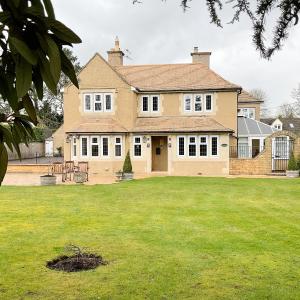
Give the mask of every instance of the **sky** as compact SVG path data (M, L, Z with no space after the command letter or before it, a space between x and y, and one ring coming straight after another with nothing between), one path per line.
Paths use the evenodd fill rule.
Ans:
M113 47L115 36L119 37L121 48L129 50L128 54L129 58L125 58L124 64L190 63L191 59L190 54L195 46L199 46L199 51L211 51L211 68L225 79L242 86L245 90L262 89L268 96L268 106L274 114L281 104L292 101L291 92L300 82L300 25L292 28L289 37L281 51L276 53L270 61L261 58L252 41L252 31L250 22L245 15L238 24L228 24L233 14L230 4L221 12L224 28L219 28L210 23L208 11L203 0L194 0L188 4L190 8L184 13L179 0L143 0L141 4L133 5L131 0L53 0L53 4L57 18L79 35L83 43L74 47L74 52L78 57L82 66L97 52L107 59L106 51ZM272 15L268 27L272 27L275 16Z

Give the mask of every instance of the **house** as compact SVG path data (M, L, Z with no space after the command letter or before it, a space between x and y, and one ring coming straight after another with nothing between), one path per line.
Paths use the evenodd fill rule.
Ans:
M91 173L111 175L122 168L126 153L129 151L135 176L143 176L158 172L170 175L229 175L229 158L230 146L237 145L238 131L238 109L248 110L249 116L253 116L252 107L256 119L259 115L259 102L244 93L239 99L237 98L243 88L224 79L210 68L210 52L200 52L196 46L192 55L192 63L178 64L143 65L123 65L124 54L120 48L118 39L116 39L114 48L109 51L107 61L98 53L94 55L81 71L79 75L79 90L72 83L64 88L64 130L65 134L64 153L65 160L89 161Z
M259 121L260 119L260 107L263 102L262 100L257 99L248 92L244 90L242 90L238 97L238 116L243 117L254 119Z
M294 133L298 135L300 135L300 118L294 117L288 117L282 118L284 117L280 117L276 118L265 118L261 121L267 124L280 131L289 131Z

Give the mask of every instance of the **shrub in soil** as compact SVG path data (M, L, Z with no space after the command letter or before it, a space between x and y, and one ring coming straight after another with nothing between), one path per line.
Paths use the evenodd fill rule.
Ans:
M50 269L67 272L75 272L93 269L97 268L100 265L107 265L107 262L100 256L95 254L82 252L80 248L72 245L74 254L70 256L64 255L58 257L46 263L46 267Z

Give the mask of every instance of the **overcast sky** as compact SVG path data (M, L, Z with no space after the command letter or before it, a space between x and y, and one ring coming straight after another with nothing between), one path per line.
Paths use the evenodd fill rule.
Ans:
M251 36L252 32L250 24L246 17L243 21L234 25L227 25L222 30L209 22L209 16L203 0L193 0L190 4L190 8L185 14L180 6L180 0L143 0L142 4L132 5L132 0L53 0L56 17L76 32L81 37L83 44L74 47L74 51L83 65L97 52L107 58L106 51L113 46L115 36L119 37L122 49L129 49L131 59L125 59L125 64L181 63L191 62L190 53L194 46L198 46L200 51L212 51L211 68L226 79L241 86L247 90L258 88L262 89L268 94L269 104L275 111L278 106L284 102L291 101L291 92L300 82L300 26L293 28L289 38L285 43L283 50L275 54L271 61L261 59L252 42ZM230 20L233 11L228 7L222 14L224 23Z

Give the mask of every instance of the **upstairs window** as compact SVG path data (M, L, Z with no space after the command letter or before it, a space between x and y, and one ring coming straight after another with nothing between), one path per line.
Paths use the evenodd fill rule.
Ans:
M83 97L83 108L84 112L109 112L113 110L113 94L109 93L104 93L106 94L100 93L95 93L91 94L84 94Z
M155 113L159 112L160 109L159 96L155 95L156 96L150 95L144 95L146 96L142 96L141 101L141 110L143 113L147 113L147 112L151 113Z
M240 116L248 118L255 119L255 108L241 108L239 109L238 110L238 116Z
M206 104L205 110L208 111L212 111L212 95L205 95L205 106Z
M92 104L92 95L90 94L86 94L84 97L84 110L87 111L91 111L92 109L91 102Z
M213 111L213 94L185 94L183 98L183 111L187 113L194 113L209 112Z
M136 157L140 157L141 155L141 137L134 137L134 156Z

